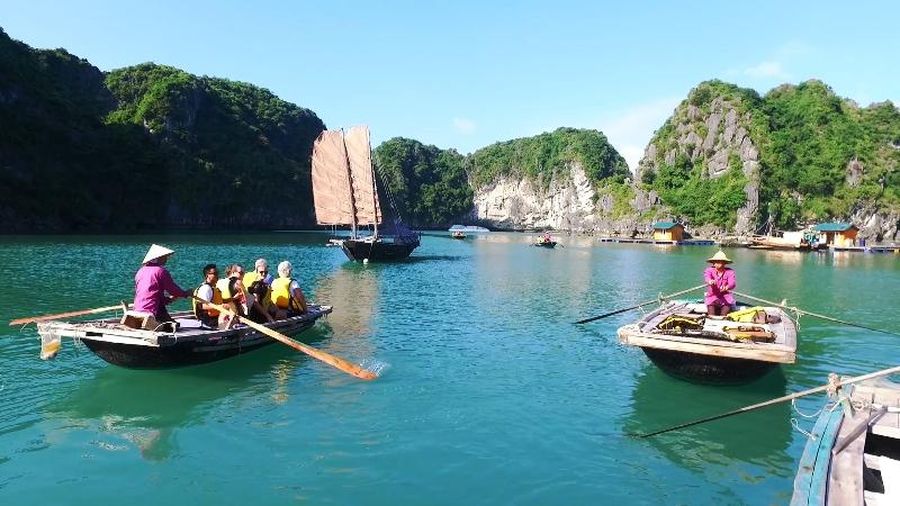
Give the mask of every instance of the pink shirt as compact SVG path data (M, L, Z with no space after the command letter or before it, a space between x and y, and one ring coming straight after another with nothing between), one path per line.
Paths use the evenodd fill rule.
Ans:
M736 286L736 277L734 271L726 266L720 273L714 266L708 266L703 273L704 281L708 284L705 296L705 305L734 305L735 301L734 297L731 292ZM711 280L716 281L712 286L707 283Z
M177 297L186 297L191 295L175 283L170 274L164 267L153 264L142 265L135 275L135 289L134 310L156 314L159 309L164 308L167 302L165 292Z

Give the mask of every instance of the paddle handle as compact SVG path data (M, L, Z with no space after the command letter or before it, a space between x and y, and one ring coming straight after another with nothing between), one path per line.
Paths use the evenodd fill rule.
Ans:
M661 300L668 299L707 287L707 285L703 284L681 291L666 295L663 295L656 299L644 302L634 306L617 310L597 316L588 318L574 322L576 324L581 324L593 321L611 316L639 308L651 304L660 302Z
M900 334L859 324L838 319L804 310L797 308L788 307L780 303L777 303L738 292L733 292L735 295L766 304L785 309L797 311L800 313L824 320L864 329L895 336L900 336Z
M294 349L332 366L340 370L363 380L372 380L378 377L375 373L341 358L301 343L287 336L265 326L252 321L248 318L242 317L226 307L203 299L193 295L190 297L223 313L229 314L235 317L239 317L241 322L254 329Z
M101 313L124 308L120 303L119 305L76 311L47 315L27 317L13 320L9 322L10 326L50 320L55 320L70 317Z

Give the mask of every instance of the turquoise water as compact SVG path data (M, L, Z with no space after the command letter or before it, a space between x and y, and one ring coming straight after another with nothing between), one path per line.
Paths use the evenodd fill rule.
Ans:
M615 329L641 315L638 310L577 327L570 322L701 284L700 273L713 248L601 244L567 237L556 250L529 247L528 235L492 233L460 241L429 234L407 263L365 266L349 263L338 249L322 247L326 235L310 233L240 235L4 238L0 244L0 278L11 282L0 295L0 504L212 504L585 504L782 504L788 501L805 436L790 426L792 416L808 431L812 424L785 404L642 441L629 436L820 385L829 372L860 374L900 363L900 338L802 317L798 363L748 386L730 387L696 385L668 378L639 352L616 344ZM109 365L69 340L55 361L39 361L35 328L6 327L5 322L16 317L109 305L132 298L133 273L150 242L160 242L178 251L169 267L182 287L199 284L202 264L291 259L306 293L317 302L335 306L333 315L300 337L309 344L355 362L384 367L381 378L365 383L280 345L209 365L165 371L132 371ZM898 332L900 255L808 254L730 250L741 291L771 300L784 298L807 310ZM797 401L804 413L820 408L822 396Z

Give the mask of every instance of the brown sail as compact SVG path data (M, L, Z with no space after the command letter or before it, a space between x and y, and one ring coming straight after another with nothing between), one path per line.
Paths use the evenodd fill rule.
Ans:
M316 217L319 225L353 225L353 204L351 197L350 176L347 163L347 155L342 131L327 131L322 132L315 142L313 150L311 174Z
M353 192L353 203L355 207L358 225L369 225L383 222L376 187L375 176L371 160L371 153L369 129L364 125L351 127L344 135L344 142L349 163Z

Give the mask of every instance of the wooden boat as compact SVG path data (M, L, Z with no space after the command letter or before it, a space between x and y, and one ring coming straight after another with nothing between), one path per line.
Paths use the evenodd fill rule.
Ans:
M169 368L192 365L215 361L252 351L276 342L271 338L245 325L237 325L231 329L223 330L203 328L190 312L180 312L172 315L180 328L173 333L169 325L161 326L157 331L131 328L121 324L119 319L105 319L71 323L55 321L38 323L38 331L44 343L57 341L63 337L69 337L82 342L95 354L109 363L130 368ZM283 334L297 334L313 326L316 320L332 312L332 306L308 305L309 311L305 314L275 321L264 325Z
M534 246L539 247L550 248L550 249L554 248L557 244L557 242L556 241L548 240L541 240L533 244Z
M780 364L791 364L795 362L797 340L795 324L783 309L776 307L762 307L771 323L749 323L706 317L706 305L691 301L678 300L667 302L635 323L620 327L617 331L619 342L626 345L640 347L651 361L670 375L689 380L714 383L743 383L759 378ZM738 310L749 308L747 304L738 303ZM685 323L678 324L680 317Z
M882 377L842 388L839 392L845 396L849 388L849 401L839 402L821 413L803 452L795 481L791 505L900 505L900 384Z
M357 126L346 130L323 131L315 141L312 158L312 185L317 223L321 225L349 225L351 229L350 238L330 241L340 247L351 261L381 261L407 258L420 243L420 236L403 225L393 204L393 199L389 198L394 216L392 233L378 228L383 220L379 196L376 172L371 160L371 147L368 126ZM362 235L362 227L373 226L371 235Z

